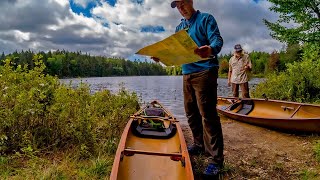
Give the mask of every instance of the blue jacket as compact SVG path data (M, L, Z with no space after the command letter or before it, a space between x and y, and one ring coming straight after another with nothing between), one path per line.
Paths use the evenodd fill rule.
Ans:
M205 70L210 69L215 66L219 66L217 55L220 52L223 45L223 40L220 34L217 23L214 17L207 13L201 13L200 11L196 11L189 20L182 19L180 24L176 28L176 32L181 30L186 29L190 36L198 46L198 47L206 45L210 45L212 49L212 55L215 57L208 60L200 61L192 63L182 65L182 74L189 74L199 72Z

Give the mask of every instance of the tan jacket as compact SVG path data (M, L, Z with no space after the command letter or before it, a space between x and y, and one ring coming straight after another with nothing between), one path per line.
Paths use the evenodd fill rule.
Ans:
M241 57L238 59L234 56L231 57L229 61L229 74L231 71L231 77L230 82L233 83L238 84L245 83L249 81L248 74L249 69L252 69L252 66L251 61L248 54L243 54L242 57ZM247 70L246 68L247 66L248 68Z

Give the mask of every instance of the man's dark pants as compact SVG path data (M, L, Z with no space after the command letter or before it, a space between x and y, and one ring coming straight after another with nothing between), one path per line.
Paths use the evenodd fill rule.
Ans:
M242 98L250 98L249 91L249 86L248 82L239 84L232 83L232 87L233 97L239 97L239 86L240 86L242 93Z
M204 147L206 152L212 156L209 159L210 163L215 163L219 165L222 165L224 159L223 156L223 147L224 149L222 129L219 116L216 109L217 99L217 87L218 69L219 68L215 67L210 70L206 70L201 72L183 75L183 81L184 103L186 113L188 120L189 125L192 131L195 144Z

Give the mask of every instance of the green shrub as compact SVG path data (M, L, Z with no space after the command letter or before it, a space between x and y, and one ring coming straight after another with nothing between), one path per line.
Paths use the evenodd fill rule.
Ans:
M287 69L285 72L277 73L272 74L267 76L266 81L258 85L253 93L253 97L264 97L266 96L271 99L275 99L292 101L301 102L320 103L320 82L319 78L320 70L320 47L309 45L304 48L303 60L300 62L296 62L287 65Z
M320 162L320 140L316 141L313 150L314 148L314 153L317 161Z
M5 65L0 67L1 76L0 77L0 154L17 153L32 155L46 151L57 150L70 147L78 149L80 158L87 158L96 153L98 149L112 154L115 150L118 142L129 115L134 113L139 107L137 96L122 89L118 94L113 94L106 90L91 95L89 85L81 84L76 88L61 84L57 78L43 73L44 67L41 56L35 55L33 59L35 67L29 71L27 66L15 66L9 59L5 60Z
M220 63L219 70L219 74L228 74L229 70L229 63L227 59L222 59Z

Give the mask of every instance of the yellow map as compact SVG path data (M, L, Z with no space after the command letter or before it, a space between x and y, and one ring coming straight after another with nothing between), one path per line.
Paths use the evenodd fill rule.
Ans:
M151 45L145 47L139 50L136 54L144 55L159 58L162 63L167 66L170 66L186 64L198 61L202 59L201 57L195 54L194 55L194 51L197 47L196 43L190 37L185 30L182 30L170 36L163 40Z

